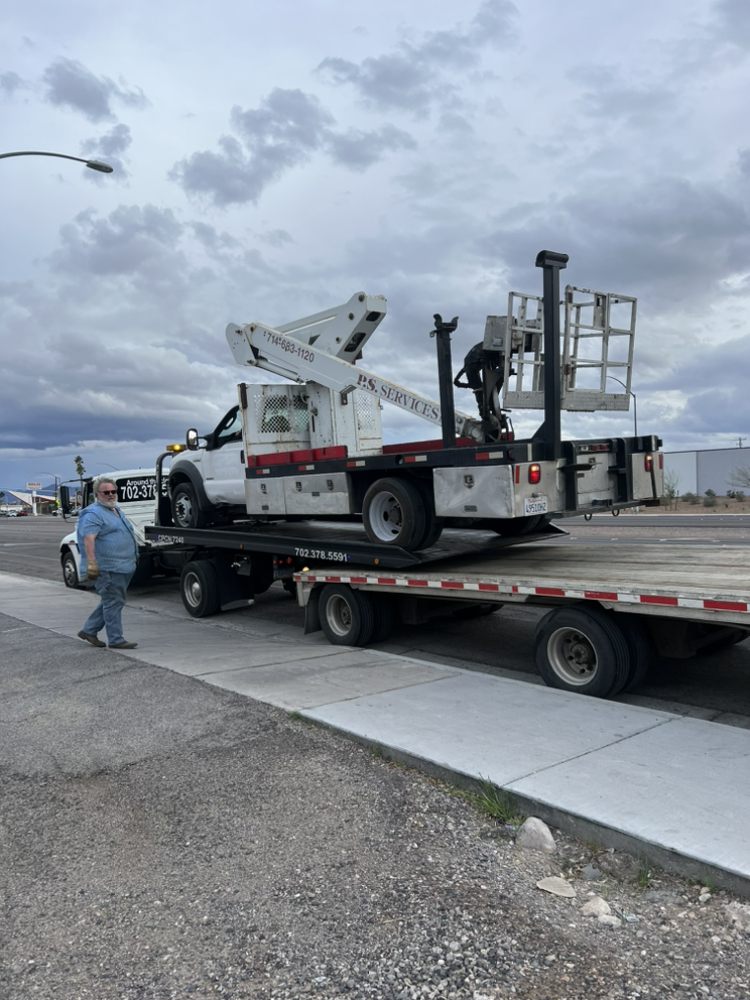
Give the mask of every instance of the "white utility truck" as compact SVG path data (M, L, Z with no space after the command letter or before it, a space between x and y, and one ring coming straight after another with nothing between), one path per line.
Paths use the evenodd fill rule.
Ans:
M564 442L559 434L561 409L628 409L636 300L566 288L562 337L557 279L565 255L541 253L536 263L544 269L544 299L511 295L506 317L489 317L484 342L469 352L461 375L478 400L479 420L453 410L449 337L455 325L436 318L441 402L429 401L353 364L385 311L385 300L357 295L345 306L275 329L257 323L227 328L230 345L239 362L289 376L295 385L240 385L240 401L201 448L195 431L188 432L188 451L173 460L165 490L167 452L156 461L158 515L145 536L183 561L179 587L189 615L200 618L260 596L279 579L305 609L305 631L323 629L331 643L362 646L385 639L397 622L415 623L455 612L474 615L524 602L551 608L536 630L536 664L546 684L604 698L641 682L655 654L685 657L732 644L750 635L750 573L744 549L701 547L699 558L678 546L561 546L555 518L659 502L663 476L659 441L654 435ZM441 424L441 440L389 446L380 441L379 400L391 402ZM545 409L541 428L530 440L516 441L507 408L528 405ZM607 379L623 382L624 394L609 393ZM222 466L212 451L235 455Z
M568 257L543 251L536 260L544 275L544 296L510 294L505 316L488 316L483 341L472 349L455 381L451 369L450 338L458 323L435 316L440 401L432 400L368 370L359 363L363 350L387 312L385 298L358 293L342 305L275 328L259 322L227 326L228 343L238 364L289 378L290 384L240 383L239 402L203 442L193 428L187 434L187 450L172 465L169 480L172 524L183 529L225 524L239 518L274 521L307 518L362 521L369 540L418 552L433 545L445 527L493 531L504 537L538 531L552 518L659 502L664 476L658 438L652 435L563 441L560 426L561 411L628 410L629 404L637 301L629 296L567 287L560 304L559 273ZM380 407L391 404L441 427L439 440L383 444ZM543 409L545 418L532 438L516 439L509 414L516 408ZM475 417L454 408L453 385L473 390L479 412Z

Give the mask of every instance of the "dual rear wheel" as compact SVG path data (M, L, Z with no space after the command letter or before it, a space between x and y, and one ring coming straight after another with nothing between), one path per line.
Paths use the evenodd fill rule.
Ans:
M636 617L623 616L616 618L612 613L598 607L562 607L549 612L538 625L535 646L535 659L538 671L548 686L596 697L611 697L638 686L646 677L653 655L653 647L643 623Z

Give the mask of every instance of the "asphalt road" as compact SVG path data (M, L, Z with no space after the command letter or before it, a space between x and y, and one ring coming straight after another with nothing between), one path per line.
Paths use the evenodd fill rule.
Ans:
M493 615L471 620L435 619L428 625L403 627L378 648L538 683L533 652L535 626L546 610L519 605L508 605ZM750 639L726 651L685 661L660 661L640 690L620 697L623 701L685 713L750 727ZM687 552L697 545L741 545L750 543L750 516L712 514L692 517L642 514L634 515L596 515L589 523L578 517L560 523L570 533L552 544L568 545L582 539L589 543L638 542L684 544ZM59 543L64 534L75 527L75 522L48 517L0 519L0 570L60 581ZM283 625L298 636L303 626L301 611L277 584L258 598L252 608L227 612L238 628L249 615ZM154 599L180 606L180 597L175 579L158 578L132 592L132 601Z

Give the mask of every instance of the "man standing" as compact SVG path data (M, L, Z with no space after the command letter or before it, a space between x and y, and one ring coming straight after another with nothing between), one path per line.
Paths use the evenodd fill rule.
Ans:
M91 581L101 600L78 633L78 637L96 647L104 647L105 643L98 638L99 630L106 628L109 649L134 649L138 643L125 641L122 628L122 610L126 602L126 590L136 567L138 551L133 527L117 505L117 487L112 480L103 476L95 479L93 484L95 501L82 511L78 519L77 539L81 560L81 575Z

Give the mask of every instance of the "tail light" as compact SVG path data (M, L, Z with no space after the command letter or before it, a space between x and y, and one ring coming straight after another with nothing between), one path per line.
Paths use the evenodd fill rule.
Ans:
M528 472L528 480L529 484L533 485L540 484L542 473L541 465L538 463L533 463L529 465Z
M649 453L644 455L644 468L646 472L650 473L653 469L653 455Z

